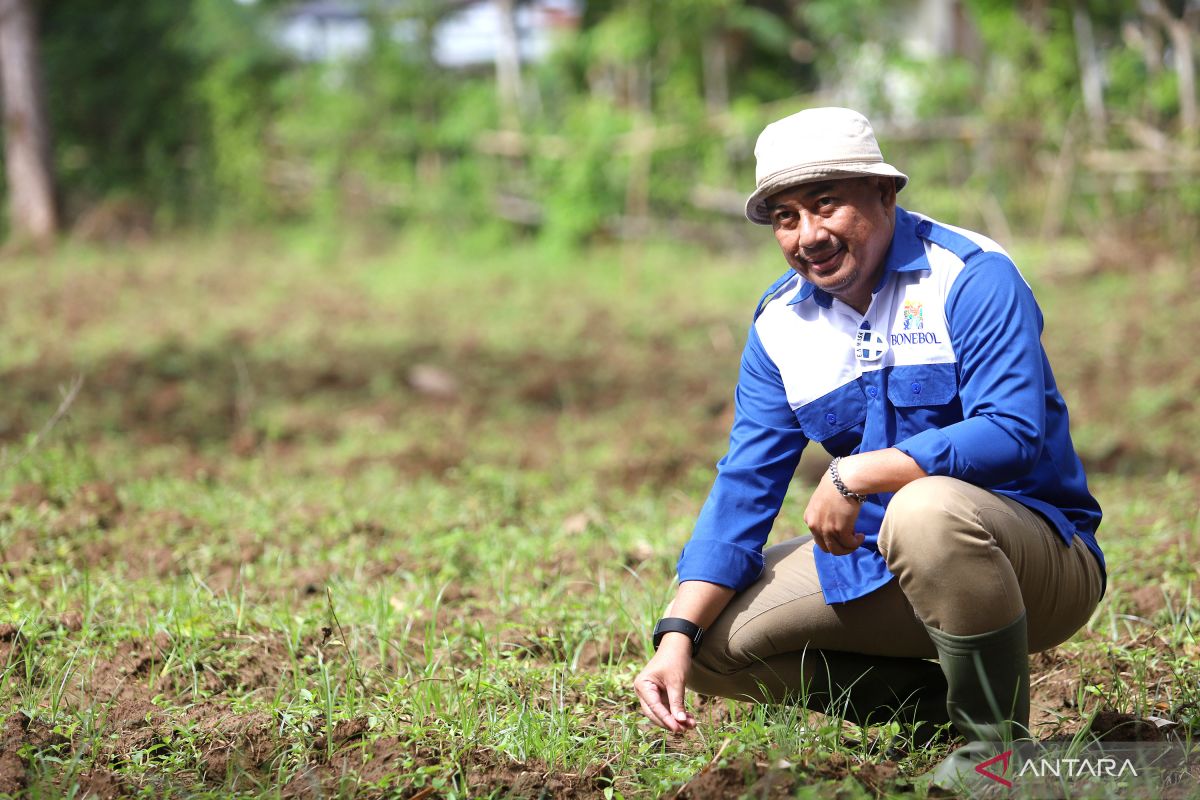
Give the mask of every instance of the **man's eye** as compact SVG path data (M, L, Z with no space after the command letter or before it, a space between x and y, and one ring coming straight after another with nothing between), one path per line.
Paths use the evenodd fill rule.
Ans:
M816 203L818 207L827 207L832 206L835 202L834 198L826 196L818 199Z
M792 218L792 213L788 210L776 210L774 217L776 222L782 223Z

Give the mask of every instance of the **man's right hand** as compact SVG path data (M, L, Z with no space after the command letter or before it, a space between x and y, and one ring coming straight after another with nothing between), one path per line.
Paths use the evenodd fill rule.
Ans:
M640 702L642 713L654 723L674 733L684 732L696 728L696 718L684 708L684 699L686 680L691 668L692 645L687 636L679 633L668 633L663 636L658 650L650 661L634 680L634 688Z

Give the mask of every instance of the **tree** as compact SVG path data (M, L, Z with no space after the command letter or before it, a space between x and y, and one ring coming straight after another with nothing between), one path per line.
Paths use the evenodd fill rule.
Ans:
M1195 68L1193 42L1193 29L1200 18L1200 3L1190 0L1184 3L1180 16L1176 17L1162 0L1142 0L1140 7L1145 14L1163 27L1171 42L1174 66L1178 79L1181 127L1186 136L1193 137L1200 129L1200 111L1197 106Z
M40 73L34 14L31 0L0 0L0 89L3 93L4 110L5 161L9 192L9 209L12 233L17 239L48 243L58 231L58 217L55 205L50 143Z

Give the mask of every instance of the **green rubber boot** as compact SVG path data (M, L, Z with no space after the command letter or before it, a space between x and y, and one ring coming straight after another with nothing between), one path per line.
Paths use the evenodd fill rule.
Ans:
M1002 629L978 635L958 636L927 628L939 654L939 662L948 686L947 709L951 721L967 742L933 770L931 785L969 795L1004 785L975 769L1009 749L1014 740L1028 737L1029 705L1029 672L1026 616L1023 612L1018 619ZM996 763L996 770L1002 769L1007 761Z
M912 747L923 747L936 740L951 720L947 712L947 683L939 664L924 659L872 656L827 650L814 653L814 675L810 676L808 707L826 713L834 712L863 727L896 721L911 728Z

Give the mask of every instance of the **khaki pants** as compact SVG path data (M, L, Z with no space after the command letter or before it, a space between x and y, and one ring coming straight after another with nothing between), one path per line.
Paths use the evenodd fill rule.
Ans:
M924 625L957 635L983 634L1009 625L1023 612L1027 615L1030 652L1048 649L1066 640L1088 620L1100 599L1102 580L1099 563L1078 537L1068 547L1044 517L1010 499L950 477L926 477L903 487L889 503L878 545L895 580L866 596L846 603L826 605L817 577L811 537L796 538L765 550L765 569L756 583L734 597L707 632L693 665L688 687L705 694L772 702L796 697L807 691L815 673L854 671L844 678L856 680L867 663L882 680L908 665L914 673L937 676L936 666L921 660L937 657Z

